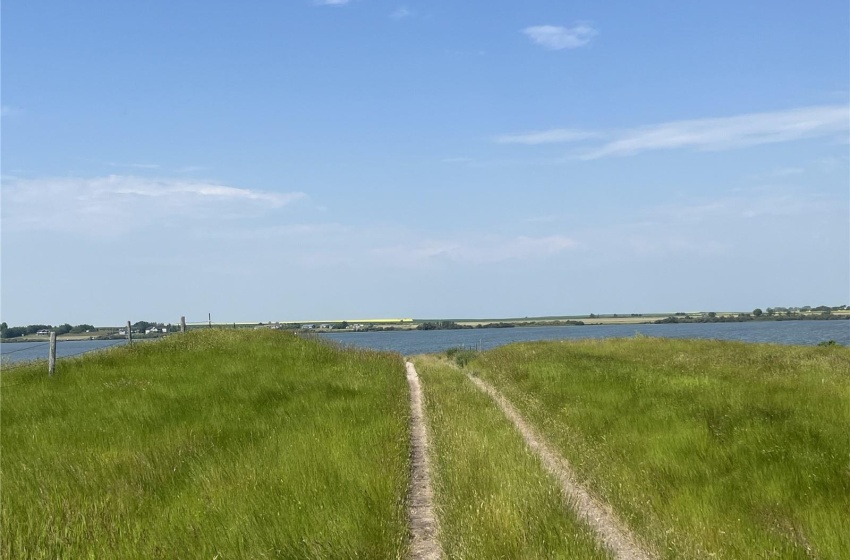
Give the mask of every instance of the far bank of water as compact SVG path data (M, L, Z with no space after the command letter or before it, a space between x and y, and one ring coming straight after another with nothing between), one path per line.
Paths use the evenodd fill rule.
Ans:
M618 325L495 328L426 331L410 330L404 331L323 333L318 336L346 345L398 352L406 355L440 352L454 346L478 347L486 349L520 341L631 337L638 333L652 337L697 338L788 344L813 345L830 340L850 347L850 321L842 320L820 321L772 321L737 323ZM26 361L47 359L48 342L0 343L3 367ZM127 343L126 340L85 340L81 341L58 341L57 356L63 358Z
M440 352L455 346L479 347L483 350L519 341L631 337L638 333L650 337L696 338L784 344L815 345L823 341L834 340L841 345L850 345L850 320L812 321L759 321L736 323L714 323L574 326L497 328L452 330L324 333L319 336L344 344L374 349L394 351L407 355Z

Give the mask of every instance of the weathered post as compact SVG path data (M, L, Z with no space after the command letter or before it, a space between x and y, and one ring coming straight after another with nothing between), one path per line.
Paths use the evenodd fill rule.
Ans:
M185 333L186 331L186 325L185 316L181 316L180 321L180 331L181 333Z
M57 337L56 332L51 332L50 335L49 347L48 366L48 374L52 376L55 372L56 358L56 353Z
M131 322L127 320L127 327L126 331L127 339L129 344L132 344L132 331Z

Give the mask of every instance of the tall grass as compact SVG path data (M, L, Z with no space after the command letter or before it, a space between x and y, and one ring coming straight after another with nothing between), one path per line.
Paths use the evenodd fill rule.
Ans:
M667 558L850 558L850 472L847 459L850 444L850 350L842 347L796 347L710 341L641 338L631 339L517 344L487 352L468 366L495 385L558 447L590 487L619 511L633 528Z
M399 355L339 349L320 342L278 332L208 330L169 337L159 342L133 345L60 362L56 378L48 378L40 366L2 373L0 480L2 484L2 558L398 558L406 555L406 496L408 484L408 394Z
M424 389L427 416L429 424L435 499L440 525L441 542L446 558L458 559L531 558L607 558L606 553L598 547L592 534L567 509L556 483L548 477L535 457L526 449L520 436L491 400L476 389L455 366L432 357L422 357L415 361Z

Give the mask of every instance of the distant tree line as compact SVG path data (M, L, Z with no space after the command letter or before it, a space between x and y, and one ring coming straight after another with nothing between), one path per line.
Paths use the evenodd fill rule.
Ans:
M54 327L51 325L37 324L25 326L9 327L5 321L0 326L0 338L7 339L36 334L37 332L45 330L58 333L56 335L69 334L78 334L90 331L94 331L95 327L89 324L81 324L73 326L67 323Z
M523 322L519 325L515 323L509 322L478 323L474 326L468 325L462 325L452 321L435 321L423 322L416 327L417 330L447 330L470 329L507 328L513 328L518 326L567 326L567 325L580 326L586 324L582 321L566 320L551 320L549 321L535 321Z
M688 323L720 323L758 321L816 320L850 320L850 315L844 314L833 314L833 311L847 310L847 305L834 307L822 306L815 307L789 308L780 307L776 308L768 308L764 311L758 307L750 313L741 313L734 315L728 315L718 316L716 312L712 312L696 317L681 312L653 322L655 324Z
M470 329L474 327L467 325L461 325L453 321L440 321L430 322L431 321L420 323L415 329L424 331L431 330L447 330Z
M534 327L541 326L582 326L586 324L582 321L578 320L543 320L539 321L531 321L523 322L522 326Z
M0 339L11 339L26 336L34 335L41 331L56 332L57 335L72 334L82 334L88 332L94 332L98 329L90 324L81 324L73 326L67 323L56 326L45 324L37 324L22 326L9 327L6 322L0 323ZM144 333L148 330L154 328L161 332L174 332L179 328L170 324L167 325L159 322L138 321L132 324L132 331L138 333Z

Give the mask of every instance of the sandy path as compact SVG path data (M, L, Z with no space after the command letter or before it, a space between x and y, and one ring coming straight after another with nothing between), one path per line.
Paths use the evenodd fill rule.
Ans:
M618 519L610 507L596 500L578 483L568 463L556 453L537 431L528 424L510 402L506 399L492 386L479 378L467 374L470 380L481 390L490 396L500 407L506 416L511 420L523 437L528 447L538 455L545 468L557 479L566 498L581 519L585 521L597 535L601 543L614 554L615 558L626 560L648 560L654 557L641 548L637 540Z
M437 535L437 521L433 505L433 493L430 478L430 471L427 451L428 447L428 440L422 401L422 393L418 375L412 363L406 362L407 379L410 389L411 419L411 470L411 496L409 510L409 519L411 535L411 558L415 560L434 560L442 558L442 554Z

